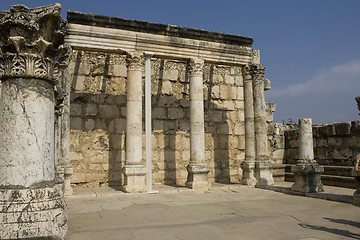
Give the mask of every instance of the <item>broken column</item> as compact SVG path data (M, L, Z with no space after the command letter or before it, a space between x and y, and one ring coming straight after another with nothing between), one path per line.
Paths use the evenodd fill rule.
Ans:
M251 186L255 186L257 181L255 177L255 138L254 119L253 90L251 69L248 65L244 67L244 99L245 103L244 104L245 126L245 160L242 164L243 175L241 181L240 179L241 184Z
M251 71L253 78L254 111L255 137L256 158L255 169L255 176L257 180L257 186L265 186L274 184L272 172L273 168L273 163L269 159L268 149L267 140L268 142L267 135L266 110L266 106L264 92L264 80L265 66L261 64L250 64Z
M210 167L206 163L205 154L204 131L204 116L203 93L203 72L204 60L200 59L190 59L189 65L190 77L190 162L187 167L188 175L186 183L186 186L193 189L204 189L209 188L210 184L208 180L208 174L210 171Z
M299 158L296 165L292 166L291 170L294 174L295 179L294 183L291 188L294 191L305 193L316 192L323 192L324 190L323 186L321 182L321 173L324 172L324 168L318 164L314 159L313 146L312 121L310 118L299 119Z
M63 70L67 65L71 51L71 49L63 44L66 26L66 21L61 19L61 4L56 4L48 6L30 9L22 5L11 6L11 10L0 12L0 29L2 36L0 40L0 76L2 83L0 106L0 218L1 225L0 239L64 239L67 229L67 222L65 204L63 196L64 184L64 171L58 168L55 161L55 87Z
M142 73L144 66L144 57L143 53L137 52L132 52L127 54L127 100L126 123L126 152L125 165L123 169L124 181L123 190L126 192L142 192L146 191L146 180L145 182L146 169L143 162L142 153L142 96L143 98L142 89Z

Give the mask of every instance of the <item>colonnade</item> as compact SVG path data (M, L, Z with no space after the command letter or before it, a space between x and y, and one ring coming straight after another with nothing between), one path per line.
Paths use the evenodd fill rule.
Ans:
M146 191L146 176L147 172L142 160L142 73L144 65L144 54L139 52L127 53L127 86L126 140L126 150L125 165L123 169L124 179L123 191L127 192L141 192ZM190 74L189 73L190 84L190 161L187 167L188 175L186 186L195 189L204 189L209 187L208 176L207 176L210 171L210 167L206 164L205 154L204 133L204 117L203 94L203 72L204 60L200 59L190 59L189 62Z
M265 65L252 63L245 66L243 71L244 85L243 89L244 93L245 137L245 160L242 164L243 174L241 181L242 184L252 186L261 186L272 185L274 182L272 174L273 165L269 158L268 152L267 125L265 116L266 106L264 94L264 81Z

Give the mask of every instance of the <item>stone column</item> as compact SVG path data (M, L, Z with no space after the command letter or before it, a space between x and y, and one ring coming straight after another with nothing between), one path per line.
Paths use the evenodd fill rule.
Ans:
M244 102L245 127L245 160L242 164L243 175L241 181L240 179L241 184L252 186L256 185L257 181L255 177L255 140L254 117L254 100L252 78L253 75L251 71L251 67L247 65L243 70L244 88L243 86L245 104Z
M356 172L353 169L352 174L355 179L356 183L356 190L353 194L353 201L354 205L359 206L360 206L360 173ZM355 101L357 102L357 107L360 112L360 96L356 96L358 97L355 97ZM359 152L357 156L353 156L355 162L357 159L360 153Z
M124 182L123 190L126 192L142 192L146 191L146 184L145 180L146 170L143 163L142 152L142 99L143 95L142 86L142 73L144 66L144 57L142 53L138 52L132 52L127 55L127 101L126 124L126 152L125 167L123 168Z
M295 179L294 183L291 188L291 189L295 191L304 193L313 192L324 192L323 186L321 182L321 174L324 170L323 166L318 165L314 159L313 148L312 122L310 118L299 119L299 158L296 165L291 168L291 170L294 174Z
M1 225L0 239L64 239L67 229L67 222L65 204L63 196L64 180L63 170L56 165L55 156L55 93L54 88L58 81L61 73L67 65L71 51L69 47L63 45L66 26L66 21L61 19L61 8L60 3L48 6L30 9L22 5L11 6L11 10L0 12L0 27L2 36L0 40L0 76L2 83L0 106L0 218Z
M208 181L208 176L207 176L210 171L210 167L206 163L205 154L204 131L204 114L203 91L203 72L204 60L200 59L190 59L189 65L190 77L190 162L187 167L188 175L186 185L188 188L197 189L206 189L211 185Z
M273 176L272 173L273 165L269 158L267 141L267 134L266 111L266 106L264 94L264 80L265 66L260 64L251 64L250 66L253 76L254 109L255 133L256 159L255 174L257 181L257 186L265 186L274 184Z

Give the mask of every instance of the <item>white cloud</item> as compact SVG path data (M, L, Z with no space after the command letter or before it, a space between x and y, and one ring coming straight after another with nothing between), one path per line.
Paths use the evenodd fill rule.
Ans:
M306 82L298 84L289 85L281 89L272 89L271 91L267 92L267 96L271 98L281 97L288 96L299 96L309 94L313 94L317 93L321 94L326 93L331 93L339 91L353 90L355 88L360 90L360 59L357 59L341 65L337 65L332 67L328 69L323 69L317 72L311 79Z

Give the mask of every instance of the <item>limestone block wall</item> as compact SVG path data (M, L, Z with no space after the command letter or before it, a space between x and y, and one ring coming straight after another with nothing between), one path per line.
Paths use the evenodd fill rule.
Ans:
M70 156L74 171L71 181L74 184L97 185L106 184L119 185L123 183L121 169L124 165L125 157L126 101L127 74L125 61L126 55L79 51L74 51L69 69L71 84L71 98L70 111L71 137ZM168 59L152 58L152 124L153 182L161 184L184 184L187 176L186 167L190 159L190 114L188 65L186 61ZM243 80L241 67L218 65L206 63L204 69L205 146L207 163L212 169L209 175L210 181L218 181L223 182L232 181L237 182L241 177L242 171L240 165L245 156ZM143 149L145 152L145 135L143 141Z
M321 165L346 166L353 166L353 161L358 153L360 153L360 121L353 121L355 122L334 123L315 125L313 125L314 155L315 160ZM299 149L298 130L296 125L294 125L293 129L285 131L285 139L286 155L285 162L289 164L295 164L297 157L298 159Z

